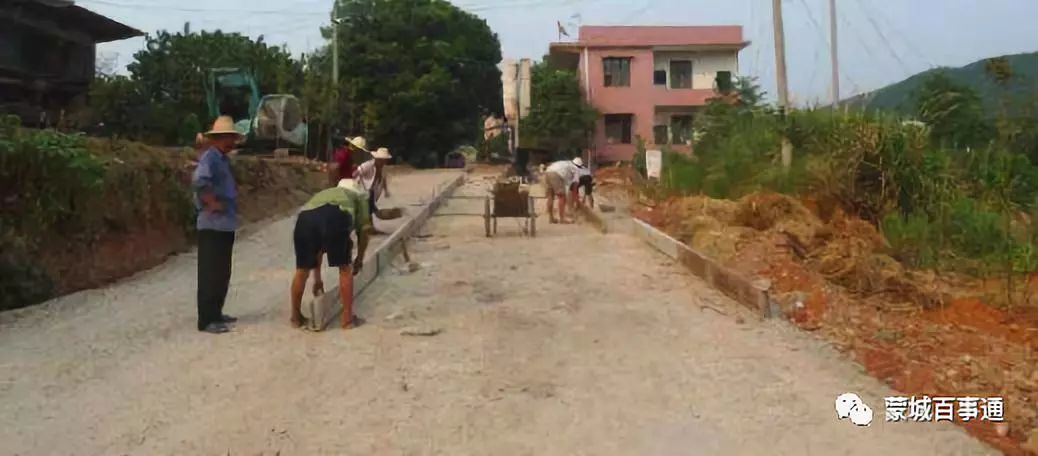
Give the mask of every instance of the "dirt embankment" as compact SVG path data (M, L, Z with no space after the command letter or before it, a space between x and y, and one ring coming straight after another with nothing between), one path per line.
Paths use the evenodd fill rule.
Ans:
M1005 397L1006 424L975 420L965 424L971 433L1013 456L1038 451L1038 311L1035 305L1036 281L1019 280L1008 300L1004 280L984 280L956 274L911 270L892 257L886 239L871 224L832 208L820 210L817 203L761 192L733 201L696 197L673 198L654 202L641 201L632 207L634 215L737 270L772 281L773 295L789 319L801 328L822 333L838 347L860 362L868 372L908 396ZM607 180L630 181L622 176L606 175Z
M194 213L189 186L191 174L196 166L197 151L154 148L124 141L90 140L90 152L105 159L106 164L105 181L101 191L79 203L78 210L97 214L83 229L70 229L57 225L52 229L35 233L37 243L23 257L30 267L44 275L34 278L49 290L38 298L44 299L106 284L160 264L171 255L186 250L194 243ZM255 222L293 210L327 182L320 166L293 159L274 160L243 156L232 157L232 168L238 183L240 212L244 223ZM33 287L38 285L13 283L5 286ZM24 302L22 306L36 303Z

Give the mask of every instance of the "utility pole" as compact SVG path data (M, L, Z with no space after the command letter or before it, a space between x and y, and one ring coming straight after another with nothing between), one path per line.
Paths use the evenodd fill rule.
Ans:
M789 108L789 100L787 74L785 54L784 32L781 0L772 0L773 8L774 38L775 46L779 102L780 112L784 121ZM784 168L790 168L792 161L792 147L787 138L783 137L781 153L781 161Z
M829 0L830 12L831 55L832 75L832 105L834 112L838 107L840 99L839 74L838 53L837 17L836 8L836 0Z
M338 1L335 0L333 4L332 19L333 30L332 45L332 81L333 87L337 87L338 83L338 75L339 71L338 58L339 51L338 50L339 46L338 33L339 28L338 5Z
M333 130L335 105L339 100L338 94L339 70L338 58L339 50L339 43L338 34L340 23L338 12L338 0L333 0L332 21L332 74L330 92L328 97L329 103L326 122L327 135L326 148L327 154L326 159L330 161L333 145Z
M516 64L516 79L515 77L516 87L515 95L516 103L516 114L515 129L514 148L512 152L513 157L514 157L519 147L519 141L520 123L522 116L521 108L522 109L521 97L522 95L522 59L519 59Z

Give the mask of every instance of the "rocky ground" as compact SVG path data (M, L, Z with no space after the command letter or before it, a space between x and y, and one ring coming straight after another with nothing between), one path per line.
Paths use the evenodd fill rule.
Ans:
M523 238L514 220L501 220L497 238L485 238L480 217L435 216L410 249L418 270L403 269L380 278L362 296L358 311L369 323L355 330L311 333L288 328L287 291L291 270L291 218L274 222L242 239L235 248L236 267L227 309L242 318L232 334L216 336L194 332L194 255L180 255L160 267L107 288L78 293L43 305L0 315L0 404L2 454L337 454L558 454L755 455L996 454L955 427L946 424L884 423L881 398L892 393L818 338L777 322L761 322L634 239L621 235L601 235L584 226L539 224L537 238ZM855 390L876 410L876 421L866 429L835 419L834 397ZM455 173L421 172L397 178L394 205L405 205ZM455 199L441 213L482 212L482 201ZM487 182L478 175L458 195L485 195Z

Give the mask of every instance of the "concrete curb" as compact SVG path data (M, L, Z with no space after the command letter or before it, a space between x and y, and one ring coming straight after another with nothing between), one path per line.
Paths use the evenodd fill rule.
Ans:
M632 219L634 227L634 235L664 254L682 264L691 272L705 281L711 286L759 314L763 318L769 318L773 316L768 293L770 286L762 284L757 284L742 274L724 266L663 232L640 220Z
M778 312L772 305L769 295L770 285L755 282L741 273L726 267L714 260L650 225L631 216L613 217L604 216L595 210L581 207L580 211L590 223L603 233L618 232L635 236L670 258L682 264L691 272L705 281L711 286L757 313L763 318L774 318Z
M392 268L391 262L402 250L401 244L419 230L452 193L466 181L467 173L463 173L451 181L436 188L430 201L415 215L392 233L373 250L366 254L364 267L358 275L354 277L354 299L360 296L383 272ZM309 321L309 329L315 331L323 331L342 311L337 285L325 293L322 297L305 302L302 310L304 315Z

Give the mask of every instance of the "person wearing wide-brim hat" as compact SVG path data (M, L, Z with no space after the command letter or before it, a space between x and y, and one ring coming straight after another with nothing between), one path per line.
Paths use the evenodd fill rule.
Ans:
M198 251L197 255L198 267L197 308L198 313L197 330L217 334L229 331L228 324L236 322L236 318L227 316L223 311L232 271L232 255L235 233L239 226L237 202L237 187L230 166L228 155L244 136L235 129L233 119L228 116L220 116L215 121L211 129L203 134L207 147L200 157L192 178L192 185L197 213Z
M352 179L358 164L363 160L364 156L371 153L367 149L367 143L364 137L359 136L352 138L346 137L343 146L334 152L335 171L330 174L331 185L336 185L341 179Z
M580 156L570 160L562 160L554 162L545 168L543 183L547 199L547 210L550 223L571 223L566 219L567 195L574 202L577 198L577 189L573 184L578 183L578 171L584 165ZM554 215L554 202L557 197L559 201L558 211L560 216L556 219Z
M302 299L310 274L314 276L313 294L316 298L324 293L321 270L322 258L327 255L328 265L339 269L339 295L343 310L342 317L342 328L347 329L363 322L353 314L353 277L362 269L370 228L370 215L367 208L368 198L364 191L352 179L342 179L336 186L320 191L309 200L298 215L293 233L293 242L296 260L296 270L291 287L291 324L295 327L302 327L307 323L301 312ZM350 236L356 233L358 250L354 260L352 256L353 245Z
M372 154L372 158L359 165L354 175L354 177L368 193L369 201L369 211L372 216L377 212L376 204L384 192L386 197L390 197L387 180L384 171L384 164L393 158L388 149L384 147L380 147ZM376 229L375 233L380 233Z

